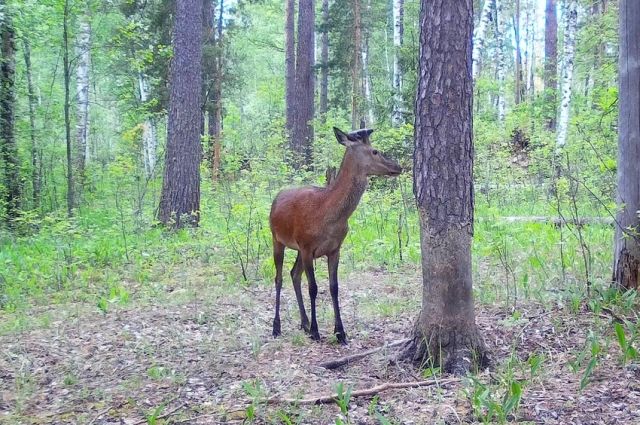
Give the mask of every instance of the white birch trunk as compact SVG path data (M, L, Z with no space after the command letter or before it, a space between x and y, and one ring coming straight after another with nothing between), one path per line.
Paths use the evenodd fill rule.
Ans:
M576 0L568 0L564 12L564 49L562 67L562 97L561 101L558 125L556 147L557 151L563 149L566 143L570 113L570 105L571 99L576 37L577 23L577 4Z
M90 76L91 28L88 14L84 14L79 24L78 37L76 51L78 59L76 76L77 92L77 122L76 127L77 133L78 165L80 173L84 172L85 165L90 161L90 145L88 140L89 128L89 98Z
M535 54L536 50L535 39L537 14L537 10L535 4L531 4L532 10L527 6L527 17L528 23L527 28L526 49L528 53L526 76L527 75L526 87L528 96L532 98L535 94L535 64L536 56Z
M504 11L502 3L502 0L495 0L496 6L496 35L498 47L497 51L498 57L497 72L499 88L497 105L498 113L498 119L500 123L504 123L506 111L505 86L506 62L506 48L505 44L506 30Z
M393 0L393 11L394 29L393 38L394 46L393 77L392 81L393 89L393 100L392 123L395 127L403 122L403 106L402 91L403 79L402 70L400 64L400 52L403 42L404 25L403 21L404 15L404 0Z
M474 81L477 76L479 67L479 63L484 45L485 39L486 29L491 19L492 10L491 6L494 0L485 0L482 9L478 25L475 29L473 42L472 61L472 74Z
M147 177L151 176L155 168L157 156L157 127L154 118L148 118L142 123L143 135L142 133L143 157L145 172ZM141 104L149 101L149 89L147 77L140 71L138 75L139 92Z
M375 118L373 110L373 106L371 86L371 78L368 65L369 63L369 50L368 35L362 50L363 77L364 91L365 98L367 105L368 117L369 121L369 125L374 123Z

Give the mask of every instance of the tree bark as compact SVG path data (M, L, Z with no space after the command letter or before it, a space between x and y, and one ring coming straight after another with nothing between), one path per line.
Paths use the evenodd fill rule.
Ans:
M616 233L615 232L613 285L622 289L638 289L640 276L640 242L639 238L640 224L640 172L638 166L640 159L640 3L636 0L621 0L619 16L619 37L620 41L619 62L619 102L618 165L617 169L618 187L617 199L618 207Z
M168 122L168 137L166 149L163 183L158 215L159 221L171 227L177 228L185 225L198 226L200 214L200 166L202 151L200 140L201 120L201 104L202 14L202 0L177 0L176 6L173 49L174 53L171 65Z
M352 66L351 72L352 74L352 115L351 119L352 123L352 129L356 129L360 127L360 123L363 119L362 106L363 101L362 96L362 69L361 54L362 50L361 9L361 5L360 0L353 0L352 4L353 10L353 36L354 44Z
M16 105L15 82L16 57L15 38L15 31L11 17L4 9L4 18L0 23L0 50L2 54L0 58L0 157L4 166L4 200L7 223L11 226L14 219L18 217L19 211L21 194L18 151L15 135L15 109ZM4 1L0 6L4 7Z
M208 117L208 124L207 133L209 137L208 154L212 180L216 181L220 178L222 131L222 81L224 72L223 41L223 30L224 0L220 0L218 17L216 20L216 9L214 0L203 0L204 14L204 42L209 48L207 61L203 60L203 74L205 81L205 107Z
M76 193L78 194L82 193L82 187L86 176L85 171L86 164L89 160L90 156L90 147L88 139L89 131L89 97L91 58L90 54L91 50L91 30L89 12L87 8L80 19L76 49L77 62L76 71L77 107L76 140L76 167L79 184Z
M566 143L570 113L570 108L572 88L577 24L577 4L576 0L567 0L565 15L565 32L562 73L562 95L558 125L556 148L558 150L562 150Z
M413 341L404 354L420 364L440 365L444 371L463 375L474 366L483 367L487 362L486 348L475 322L471 267L471 244L473 232L473 196L472 89L472 47L473 19L472 0L422 0L420 19L419 75L416 99L414 174L414 190L420 218L423 280L422 308L414 328Z
M145 175L148 177L152 175L156 165L157 159L157 148L158 144L157 139L157 124L155 118L152 116L147 116L142 125L143 132L142 136L143 146L143 159L145 170ZM149 86L147 76L143 73L139 71L138 76L139 95L141 103L144 104L149 101Z
M25 67L27 82L27 86L30 130L29 133L31 143L30 148L31 164L32 168L31 173L32 197L33 208L38 209L40 205L41 181L40 168L38 164L38 146L36 136L36 127L35 123L36 117L36 106L37 102L33 83L30 42L25 35L23 38L23 44Z
M496 22L495 26L496 30L497 48L496 52L498 56L497 61L497 71L499 90L497 102L498 114L498 120L501 124L504 122L506 113L506 93L505 84L506 64L507 58L505 37L506 39L506 32L505 17L503 5L503 0L495 0L496 8Z
M556 0L546 0L545 17L545 61L544 70L545 108L546 126L548 130L555 131L556 127L557 83L557 15Z
M516 54L515 59L515 85L514 102L516 106L521 103L523 99L523 76L522 55L520 43L521 41L520 22L521 8L520 0L516 0L515 4L514 23L514 37Z
M292 136L294 123L294 112L296 107L295 102L295 77L296 72L295 49L295 0L286 0L285 21L285 121L286 138L288 138L290 147L293 152L294 148Z
M404 108L402 95L403 77L403 72L401 68L400 57L400 52L403 44L404 34L404 0L393 0L393 17L394 25L393 38L394 46L393 69L393 96L392 124L396 127L404 122L403 116Z
M328 62L329 40L328 34L329 16L329 0L322 0L322 18L321 49L321 71L320 94L320 114L323 124L326 120L326 114L328 110Z
M66 141L67 177L67 213L70 218L73 214L73 209L75 206L75 197L74 176L72 156L71 124L70 113L70 87L71 73L69 59L69 40L68 31L69 9L69 0L65 0L63 16L63 62L64 84L65 95L64 106L65 135Z
M362 84L363 90L363 97L366 103L368 122L366 124L370 126L374 123L375 119L373 108L373 104L371 82L371 76L369 70L369 46L370 30L365 27L362 49L362 76L363 80ZM367 0L367 14L370 15L371 7L371 0Z
M295 94L296 100L296 107L294 113L293 143L296 166L311 165L312 159L312 146L314 134L313 122L314 114L314 89L315 85L314 64L314 53L315 49L314 38L315 21L314 0L299 0L298 29L298 37L296 49L296 61L295 74L296 90Z
M492 4L495 4L494 0L485 0L482 9L478 26L475 28L473 44L473 49L472 58L473 56L472 74L474 81L477 76L482 52L484 47L486 30L488 24L491 19L492 11Z

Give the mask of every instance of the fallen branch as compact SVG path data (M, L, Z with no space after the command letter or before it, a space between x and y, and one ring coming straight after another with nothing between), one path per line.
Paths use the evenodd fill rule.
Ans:
M336 369L342 366L353 362L375 353L385 349L405 344L412 339L408 338L389 343L382 346L378 347L362 352L347 356L334 360L326 362L319 364L319 366L328 369Z
M155 420L165 419L171 416L180 410L184 407L185 407L186 403L182 403L175 408L171 410L166 413L156 417ZM138 425L145 424L149 422L147 418L146 418L134 423L134 425Z
M448 378L444 379L436 379L421 381L394 383L386 383L366 389L351 392L351 398L371 396L392 389L398 389L422 387L437 385L445 385L460 382L460 378ZM338 394L333 394L329 395L317 396L305 399L283 398L273 397L263 401L268 404L284 404L311 405L333 403L339 398Z
M476 221L481 222L491 222L514 223L534 223L551 224L558 227L570 224L575 226L596 225L614 225L614 219L610 217L586 217L572 218L565 219L561 217L531 216L508 216L506 217L476 217Z
M87 425L93 425L101 416L105 415L111 411L114 407L115 406L111 406L99 412Z

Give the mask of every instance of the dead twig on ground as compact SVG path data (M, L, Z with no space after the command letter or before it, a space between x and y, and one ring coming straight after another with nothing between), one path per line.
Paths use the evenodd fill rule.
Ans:
M88 425L93 425L101 416L105 415L115 407L113 406L111 406L99 412L91 421L86 424Z
M155 418L156 420L165 419L171 416L186 406L186 403L181 403L180 405L164 414L161 415ZM148 419L146 418L134 423L134 425L140 425L148 423Z
M385 383L366 389L351 392L351 398L371 396L392 389L398 389L422 387L436 385L441 386L460 382L460 378L448 378L444 379L435 379L413 382ZM311 405L333 403L338 399L338 394L334 394L328 395L322 395L304 399L285 398L273 397L263 401L267 404L284 404Z
M387 348L391 348L397 346L405 344L412 339L408 338L389 343L382 346L367 350L362 352L347 356L337 359L322 363L317 366L327 369L336 369L340 367L356 361L370 355L383 350Z

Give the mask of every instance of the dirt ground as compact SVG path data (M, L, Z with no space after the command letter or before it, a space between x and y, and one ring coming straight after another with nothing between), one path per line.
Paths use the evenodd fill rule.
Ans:
M283 289L282 336L274 340L271 336L273 293L271 286L215 285L207 282L206 271L185 289L175 287L154 299L113 307L105 314L91 304L68 304L35 309L27 320L27 329L0 335L0 424L112 424L179 423L206 424L251 422L271 423L333 424L343 417L337 403L320 405L268 404L261 402L270 397L302 398L333 393L338 383L355 391L388 382L408 382L425 379L411 364L391 365L387 349L337 370L324 370L319 363L407 337L420 304L421 282L415 269L399 273L369 271L342 277L341 290L343 319L350 342L345 348L326 338L333 327L331 302L326 279L321 279L319 302L321 342L312 342L298 329L299 317L290 281ZM508 307L477 306L477 319L495 363L493 368L480 374L477 379L495 389L509 371L523 382L522 400L516 412L508 417L509 422L544 424L640 424L640 367L636 364L622 365L620 349L614 337L605 338L589 383L580 391L585 364L573 371L572 364L584 352L590 329L614 330L610 318L581 309L576 313L557 303L519 306L517 315ZM448 424L480 422L471 402L474 385L469 378L431 377L433 386L384 391L375 397L351 398L348 417L351 424ZM521 366L506 367L510 357L525 365L532 354L544 358L533 379ZM3 315L1 321L19 320L13 315Z

